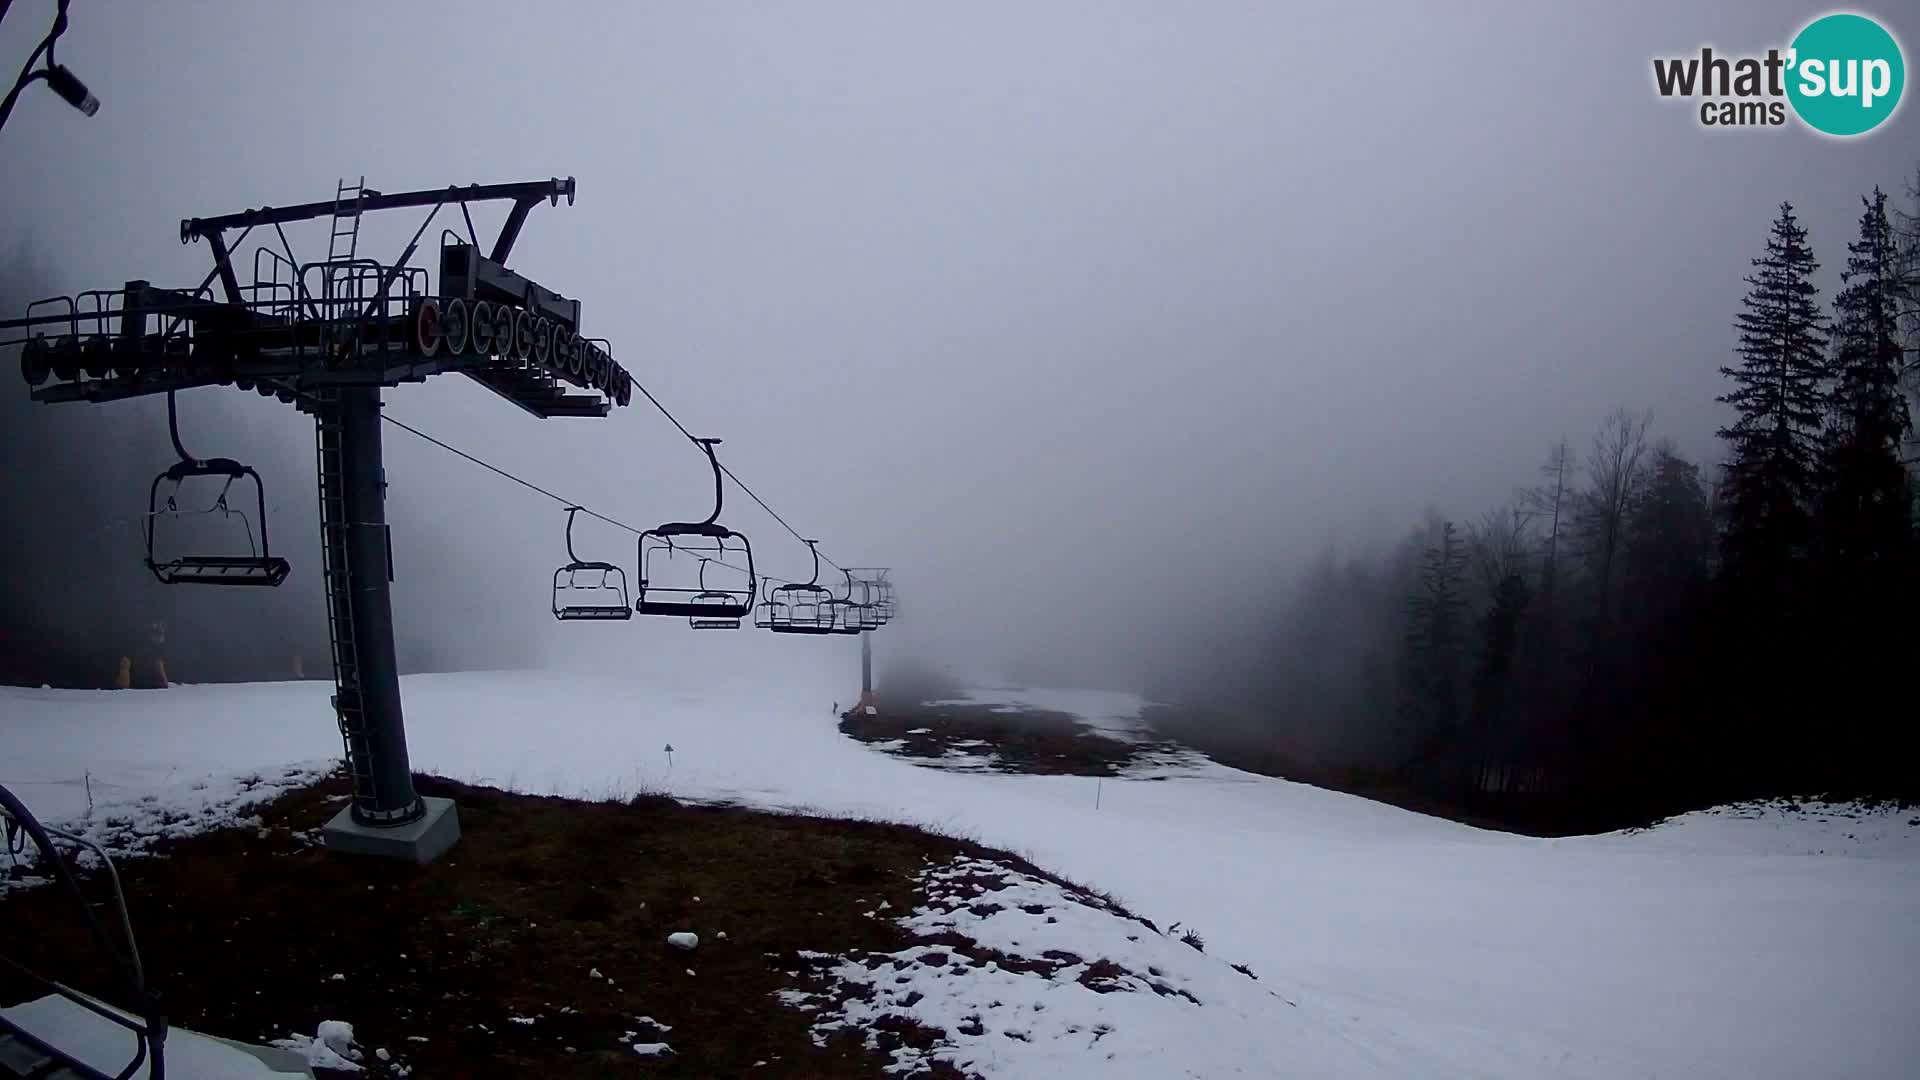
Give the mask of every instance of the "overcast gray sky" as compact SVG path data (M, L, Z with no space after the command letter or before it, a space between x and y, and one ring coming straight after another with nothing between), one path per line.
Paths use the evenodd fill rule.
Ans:
M111 286L131 276L192 285L209 266L205 249L177 244L178 218L329 197L341 173L387 190L575 175L578 205L537 209L512 261L539 281L583 300L586 329L613 340L618 358L781 512L843 564L892 564L913 618L896 630L975 657L1050 647L1085 656L1121 648L1138 622L1339 541L1397 534L1427 505L1469 517L1501 500L1562 432L1580 443L1616 404L1654 409L1657 428L1708 460L1743 275L1781 199L1798 205L1832 286L1864 194L1877 183L1902 196L1920 154L1912 105L1872 137L1840 143L1795 128L1714 134L1650 88L1651 56L1779 45L1820 8L1784 2L1570 4L988 3L631 4L77 3L58 52L104 103L90 121L36 89L0 135L0 241L45 252L63 289ZM396 391L391 413L614 515L643 524L704 514L703 462L642 400L606 421L536 421L461 380ZM497 570L466 599L540 626L561 517L555 506L396 433L390 437L391 516L437 522ZM727 513L777 574L804 572L804 549L737 495ZM51 0L18 0L0 31L0 56L12 71L51 19ZM311 433L289 410L255 401L245 415L304 447ZM399 212L366 233L376 255L392 256L419 217ZM1913 58L1920 17L1884 8ZM294 236L304 258L324 255L323 223Z

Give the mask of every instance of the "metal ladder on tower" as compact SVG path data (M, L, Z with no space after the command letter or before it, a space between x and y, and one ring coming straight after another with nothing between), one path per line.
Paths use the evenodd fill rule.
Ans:
M338 183L333 212L328 261L332 263L350 261L357 256L357 239L366 189L363 175L352 185L348 185L342 177Z
M342 432L336 391L322 391L314 409L323 562L322 567L336 692L333 699L351 778L356 805L369 805L375 800L374 781L366 763L370 760L357 644L353 627L353 589L348 567L348 531L350 527L343 489Z
M350 185L342 178L338 181L330 228L329 251L322 290L329 320L338 320L352 312L356 302L355 270L351 265L357 257L357 243L366 189L363 175Z

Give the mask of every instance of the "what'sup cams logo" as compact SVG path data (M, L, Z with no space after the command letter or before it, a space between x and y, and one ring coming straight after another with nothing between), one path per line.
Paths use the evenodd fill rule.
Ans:
M1764 55L1721 55L1705 46L1695 55L1654 58L1652 64L1655 89L1661 97L1698 100L1698 121L1704 128L1783 127L1790 113L1816 132L1837 138L1864 135L1883 125L1897 110L1904 92L1904 57L1899 43L1879 21L1856 13L1832 13L1815 18L1801 29L1786 48L1769 48Z

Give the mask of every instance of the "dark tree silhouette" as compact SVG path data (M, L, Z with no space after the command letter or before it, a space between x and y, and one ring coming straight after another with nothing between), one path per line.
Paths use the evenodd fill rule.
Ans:
M1718 399L1738 410L1738 419L1718 432L1731 451L1724 468L1727 527L1723 537L1725 571L1751 590L1777 591L1794 580L1793 567L1806 553L1812 535L1811 514L1816 492L1823 407L1821 386L1825 371L1826 317L1819 307L1812 276L1819 267L1790 203L1783 203L1754 273L1745 277L1750 286L1738 319L1740 364L1720 371L1734 381L1734 388Z
M1841 719L1823 748L1826 770L1837 779L1849 776L1878 789L1889 779L1882 771L1848 767L1855 762L1891 763L1905 756L1887 751L1908 742L1905 720L1894 720L1875 704L1896 699L1907 689L1898 674L1912 659L1889 631L1912 618L1913 498L1911 481L1901 459L1911 428L1907 397L1901 382L1903 353L1898 324L1897 251L1883 192L1868 198L1834 304L1832 380L1817 518L1823 664L1829 683L1822 691Z
M1445 752L1459 735L1462 717L1461 668L1465 646L1463 620L1468 553L1466 545L1452 521L1438 521L1422 556L1417 582L1408 602L1406 716L1414 732L1413 752L1420 761Z

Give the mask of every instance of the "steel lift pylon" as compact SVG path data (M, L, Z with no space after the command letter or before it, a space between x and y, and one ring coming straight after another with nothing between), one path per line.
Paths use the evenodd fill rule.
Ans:
M575 181L569 179L385 193L343 179L331 200L181 221L180 241L205 241L215 265L195 289L165 289L131 279L123 287L34 302L22 318L0 321L0 345L21 344L21 373L37 402L102 402L208 386L230 386L274 397L314 416L324 585L336 687L333 700L353 788L352 802L323 831L332 849L432 861L458 839L458 815L449 800L419 797L412 783L394 648L391 543L386 519L381 414L383 388L460 373L537 417L601 417L630 402L633 382L602 340L580 336L580 305L505 265L517 237L534 206L575 200ZM364 214L410 208L427 213L398 259L385 264L360 254ZM299 264L282 225L329 219L328 258ZM440 233L436 288L428 291L428 268L414 263L422 237L441 212L457 209L466 231ZM511 204L499 231L484 254L469 207L490 202ZM243 285L233 255L256 229L271 237L254 251L252 283ZM201 574L194 583L229 583Z

